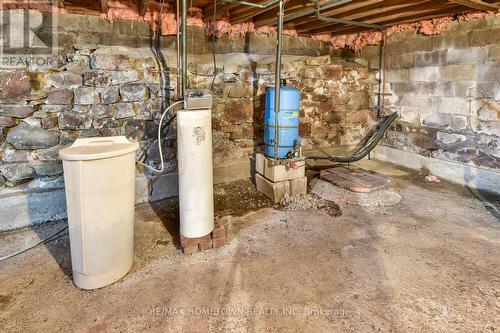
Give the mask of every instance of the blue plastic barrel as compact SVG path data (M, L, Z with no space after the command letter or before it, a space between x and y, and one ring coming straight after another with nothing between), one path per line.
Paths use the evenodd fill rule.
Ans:
M300 109L300 91L294 88L285 86L280 88L280 111L277 115L279 124L278 131L279 136L278 149L278 154L277 158L285 158L288 153L296 146L299 135ZM275 124L276 115L275 110L275 88L268 88L266 95L265 122L264 142L266 146L266 156L274 158Z

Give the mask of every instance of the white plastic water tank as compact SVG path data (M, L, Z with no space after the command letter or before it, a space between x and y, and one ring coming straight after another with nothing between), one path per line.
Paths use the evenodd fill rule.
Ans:
M135 153L139 146L137 142L133 142L123 137L103 137L79 139L70 147L62 149L59 154L63 162L73 276L74 283L79 287L85 289L93 289L103 287L117 281L129 271L133 264L134 242L135 168Z
M213 180L212 140L211 109L191 109L177 111L177 129L179 192L180 226L180 233L184 236L190 238L196 238L205 236L213 231L214 223Z

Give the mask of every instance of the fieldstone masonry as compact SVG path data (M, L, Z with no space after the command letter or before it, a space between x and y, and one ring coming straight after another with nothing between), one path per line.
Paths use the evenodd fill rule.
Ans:
M12 194L56 191L51 196L61 204L63 187L62 168L58 155L60 149L71 144L79 137L124 135L140 142L137 158L157 168L160 160L156 142L160 112L176 98L177 84L175 46L171 38L162 39L162 59L158 59L150 47L150 35L141 22L111 23L97 18L78 15L61 15L61 54L58 67L50 70L27 68L0 71L0 201L9 198L15 209L8 209L14 220L18 214L37 222L64 217L64 208L58 207L53 215L46 211L35 219L32 211L17 212L26 199L15 199ZM442 35L427 37L408 31L391 35L386 48L387 66L384 102L388 109L397 111L401 116L386 137L385 144L395 148L439 159L447 159L494 169L499 169L500 103L499 18L488 17L470 22L455 23ZM282 76L290 86L301 90L301 136L308 138L317 146L348 145L356 144L374 121L377 85L378 47L366 47L361 54L332 51L328 45L311 39L286 37ZM262 143L266 87L274 85L274 37L260 36L253 33L236 41L218 40L215 71L210 52L211 46L200 29L190 28L191 39L189 52L188 83L191 88L213 88L214 97L213 116L214 163L218 166L249 158ZM176 123L167 118L162 141L166 166L165 175L176 172ZM150 199L162 199L157 189L150 187ZM149 180L155 175L138 168ZM33 204L41 201L35 196L31 196Z
M160 112L176 98L177 82L174 47L162 49L165 65L163 75L159 66L160 61L149 48L113 47L91 43L78 42L70 47L64 45L59 67L48 70L33 68L0 71L0 194L55 190L63 188L62 165L57 152L80 137L124 135L141 143L137 158L157 168L160 160L156 140ZM217 55L215 79L211 53L189 56L188 79L190 88L211 88L213 80L214 102L213 117L214 163L219 165L252 156L263 137L264 98L267 87L274 84L274 55L268 54L229 53ZM319 56L285 55L283 61L283 77L289 85L299 88L302 92L301 133L317 145L348 144L360 139L367 124L372 122L369 100L370 82L367 68L352 62L347 62L329 55ZM166 162L165 174L176 172L176 141L175 120L170 122L167 117L163 135L163 149ZM271 44L275 37L257 38L260 43ZM149 171L139 168L149 178L154 176Z
M444 33L434 36L421 36L412 31L407 31L390 36L386 44L385 105L389 111L397 111L400 116L392 130L388 132L384 145L433 158L448 160L496 170L500 169L500 152L499 148L500 126L500 18L494 15L468 22L453 22ZM366 47L356 61L371 68L372 80L378 76L378 47ZM378 87L375 85L374 98Z

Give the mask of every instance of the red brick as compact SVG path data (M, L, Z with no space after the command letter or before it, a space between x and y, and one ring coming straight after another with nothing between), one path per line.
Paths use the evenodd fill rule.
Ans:
M183 247L182 249L184 254L189 255L198 252L199 250L198 244L196 244L196 246Z
M199 238L188 238L182 235L180 236L181 246L184 247L188 247L197 246L199 242L198 239Z
M216 216L214 217L222 217L235 214L233 213L235 212L231 209L227 209L220 211L216 211L214 215ZM217 224L220 222L216 221L215 224Z
M211 235L206 235L206 236L199 238L199 244L200 248L202 251L207 250L211 248L212 248L212 240Z
M225 246L227 242L226 237L222 237L220 238L214 238L212 241L213 247L215 248L219 248Z
M212 238L217 238L226 237L226 232L224 227L222 226L223 227L215 228L214 227L214 231L212 233Z

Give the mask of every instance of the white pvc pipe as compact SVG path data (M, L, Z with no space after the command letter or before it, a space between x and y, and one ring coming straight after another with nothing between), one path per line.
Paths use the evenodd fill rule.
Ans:
M179 191L180 233L184 236L190 238L196 238L205 236L212 232L214 227L213 172L211 110L181 110L177 112L177 132Z

